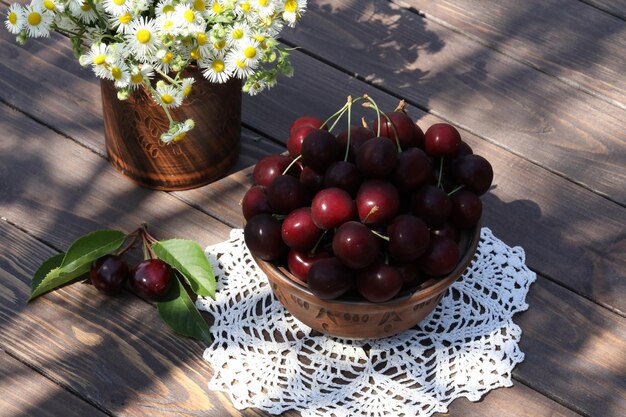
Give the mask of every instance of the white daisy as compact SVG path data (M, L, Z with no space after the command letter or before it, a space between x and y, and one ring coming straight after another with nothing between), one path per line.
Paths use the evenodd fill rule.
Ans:
M202 18L202 14L194 9L193 5L188 3L180 3L175 6L175 10L174 15L175 15L176 23L181 27L185 27L195 23L201 23L199 22Z
M214 57L205 59L199 62L200 69L203 69L203 74L205 78L214 83L225 83L230 77L232 73L227 67L224 59L223 55L219 55Z
M282 18L287 22L290 27L294 27L297 21L299 21L306 8L307 4L307 0L286 0L283 5L282 12Z
M227 41L229 45L233 45L244 41L251 36L251 32L250 27L246 24L242 22L235 22L230 29L227 34Z
M171 126L169 130L161 135L161 140L167 144L174 143L184 139L188 132L192 130L195 126L193 119L188 119L183 122L174 122Z
M24 25L29 37L33 38L42 37L48 37L50 33L50 27L54 16L43 8L31 5L24 10Z
M166 13L171 13L175 11L175 8L173 4L175 0L162 0L156 5L155 10L155 16L158 17Z
M141 12L148 11L152 5L153 4L153 0L126 0L131 2L131 10L133 10L138 14Z
M129 12L133 9L130 8L133 6L130 0L103 0L102 3L104 10L108 13L113 16L119 16Z
M122 62L117 61L111 64L107 67L108 69L107 78L113 81L116 88L123 88L128 86L130 82L130 72L127 66Z
M238 16L244 16L248 14L251 10L252 8L251 1L249 0L238 0L235 7L235 14Z
M174 53L172 51L165 49L159 49L155 55L156 59L151 62L154 67L158 70L165 73L169 73L175 57Z
M79 63L84 66L91 65L94 72L99 78L107 78L109 64L114 61L114 56L113 52L109 46L103 43L95 43L91 45L90 50L79 58Z
M243 79L246 78L254 73L254 70L258 61L252 61L247 58L242 50L235 50L228 53L225 60L227 70L231 72L235 77Z
M192 2L192 6L194 10L201 13L205 12L207 9L207 1L205 0L193 0Z
M267 17L273 15L275 11L275 6L274 1L270 0L251 0L252 6L258 12L259 16L263 17Z
M60 0L33 0L32 4L39 6L45 9L50 12L62 13L65 9L65 3Z
M25 13L26 11L23 7L16 3L13 3L7 11L5 25L8 31L13 34L19 34L25 26Z
M216 16L224 13L226 9L225 9L223 1L216 0L212 0L210 8L208 8L207 13L210 16Z
M157 83L155 99L159 104L167 108L174 108L179 106L182 102L183 98L183 94L181 90L175 86L171 84L163 83Z
M118 33L123 34L127 33L128 30L133 19L133 16L131 12L126 12L118 16L110 16L109 21L111 28L115 29Z
M170 35L173 37L178 34L179 28L176 22L174 12L168 12L166 13L162 13L156 20L156 25L160 33Z
M139 61L145 61L149 56L154 54L158 50L159 46L155 21L144 17L139 17L131 22L125 36L128 45Z
M85 23L91 23L97 21L98 17L95 11L91 7L87 0L79 1L81 0L75 1L69 1L69 8L72 13L81 21Z
M149 83L151 78L154 76L154 72L152 66L145 64L141 64L143 65L133 67L130 72L129 88L135 89L145 83Z
M245 59L249 66L254 68L256 67L260 57L259 42L253 39L248 39L237 46L237 52L240 56L241 59Z
M214 48L212 44L210 44L209 39L209 35L205 32L200 32L195 35L195 39L200 55L204 57L208 56L214 52Z
M192 85L194 84L195 80L190 77L186 77L188 78L183 78L181 84L180 89L184 98L188 97L191 94L192 90Z

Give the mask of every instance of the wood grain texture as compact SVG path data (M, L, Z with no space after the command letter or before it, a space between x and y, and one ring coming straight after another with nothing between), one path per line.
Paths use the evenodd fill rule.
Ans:
M552 75L576 84L593 94L598 94L626 110L626 78L624 74L626 67L626 21L609 15L582 2L569 0L551 0L545 1L533 0L521 2L510 0L495 2L484 2L468 0L457 1L393 0L399 5L414 8L426 14L428 19L439 21L516 59L530 64Z
M106 417L104 413L54 383L27 366L8 355L5 351L0 349L0 417L56 417L60 416L71 417Z
M370 82L461 126L544 167L622 204L626 204L626 168L623 163L626 152L623 133L626 129L626 111L584 93L532 68L515 61L460 34L424 19L413 13L387 2L356 2L344 0L320 0L308 3L307 16L294 30L284 32L284 38L352 74L357 74Z
M626 1L622 0L580 0L585 3L593 6L607 13L620 18L626 21Z

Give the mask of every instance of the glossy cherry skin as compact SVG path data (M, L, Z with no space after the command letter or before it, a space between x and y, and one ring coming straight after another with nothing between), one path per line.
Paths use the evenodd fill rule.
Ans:
M354 279L353 272L345 266L335 257L332 257L324 259L320 259L312 265L308 273L307 278L308 285L313 294L322 299L334 299L339 297L347 292L354 287Z
M341 225L336 231L332 241L332 249L334 254L342 263L350 268L355 269L363 268L371 264L377 259L379 251L379 244L378 239L367 226L355 221L350 221Z
M330 165L324 176L324 187L327 188L335 187L340 188L348 192L351 196L355 196L362 182L362 178L359 170L356 165L350 162L342 161L337 161Z
M334 162L343 159L342 146L336 137L331 133L324 130L316 129L308 134L302 144L301 152L302 156L301 160L304 165L309 167L318 173L323 175L328 167Z
M430 246L426 252L422 255L418 261L421 270L428 275L433 276L440 276L448 274L455 268L458 263L460 254L457 244L451 239L443 237L435 239L431 242Z
M392 219L397 213L400 207L400 197L396 188L390 182L379 180L368 180L363 183L359 189L356 199L357 210L360 219L363 223L374 225L382 224Z
M331 256L329 252L325 251L321 251L311 256L308 252L299 251L295 249L290 249L288 256L288 267L291 273L299 279L305 282L307 281L308 273L313 264L319 260L328 258Z
M310 116L301 116L296 119L292 124L290 128L290 135L300 128L304 126L310 126L319 129L324 121L318 117Z
M255 184L268 187L276 177L282 175L286 168L290 165L293 160L289 156L283 155L270 155L259 160L253 171L253 180ZM295 164L289 171L288 174L299 178L300 173L298 168Z
M424 134L421 130L404 111L396 111L392 112L388 112L375 122L373 128L373 132L378 132L378 126L380 121L380 136L388 137L394 140L398 139L402 150L411 147L423 147Z
M422 218L429 227L435 226L441 224L448 218L451 211L451 202L446 192L433 185L427 185L422 187L412 196L411 203L412 212L418 217Z
M491 186L493 179L493 169L491 165L486 159L479 155L471 154L455 159L451 168L451 172L454 179L460 184L465 185L465 189L472 191L480 196L486 192Z
M398 270L403 279L402 289L412 289L416 287L425 281L425 278L416 262L412 262L410 263L403 263L394 265Z
M281 222L269 214L261 214L251 218L246 224L244 228L244 239L246 244L252 255L264 260L269 261L276 260L287 254L289 248L282 239L281 232Z
M289 152L290 156L294 157L301 155L302 145L304 139L313 131L317 129L310 125L306 125L297 129L292 133L290 135L287 141L287 148Z
M383 179L389 177L393 172L397 163L398 153L397 148L389 138L377 137L368 140L360 147L356 155L356 164L364 177L368 178Z
M92 284L100 291L107 294L115 294L120 292L129 276L129 269L125 261L120 257L116 255L106 255L93 262L90 271L90 279Z
M283 241L290 247L302 251L307 251L312 249L316 244L323 234L323 230L318 228L314 223L311 216L311 207L301 207L289 213L283 221L281 229L281 234Z
M387 228L387 235L389 238L388 250L393 259L400 262L408 262L416 260L426 251L430 243L430 234L426 225L421 219L411 215L401 214L394 218Z
M301 173L299 178L301 183L305 186L308 191L313 195L320 191L323 187L324 179L323 175L319 174L309 167L304 166Z
M456 128L446 123L439 123L433 125L426 131L424 149L429 156L435 156L448 157L455 156L461 145L461 138L460 134Z
M457 227L461 229L470 227L476 225L480 219L482 214L482 203L479 197L474 193L468 190L462 190L455 193L451 196L451 207L450 221Z
M243 216L247 220L248 220L258 214L268 213L272 214L273 210L269 204L266 191L266 187L258 185L254 185L245 193L241 203Z
M435 238L446 237L451 239L458 243L460 238L460 234L458 229L453 225L449 221L436 226L430 228L431 239Z
M131 272L130 285L134 292L141 296L152 299L157 298L165 294L169 289L174 278L172 268L166 263L159 259L148 259L138 264Z
M322 229L333 229L348 221L352 220L356 215L356 211L355 204L350 195L344 190L334 187L325 189L317 193L313 199L311 206L311 216L316 226Z
M386 265L379 261L357 272L356 285L358 292L369 301L378 303L388 301L398 294L402 287L404 282L403 278L398 269L390 265Z
M376 136L374 132L370 129L362 126L352 126L350 130L350 141L348 155L348 161L354 161L359 148L368 140ZM340 133L337 137L342 146L343 152L348 145L348 129Z
M408 148L398 154L398 161L392 177L393 184L401 191L413 191L425 184L434 179L435 175L433 166L431 160L421 149L415 148Z
M297 179L289 175L280 175L273 180L267 190L267 196L269 205L273 208L275 213L287 214L296 209L304 206L308 204L308 193L305 186Z

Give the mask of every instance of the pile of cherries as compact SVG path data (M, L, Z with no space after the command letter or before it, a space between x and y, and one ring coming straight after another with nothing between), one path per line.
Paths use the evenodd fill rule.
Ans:
M349 97L346 105L326 121L310 116L299 117L292 124L287 146L290 155L272 155L259 160L253 172L254 185L245 193L241 207L246 221L244 232L245 241L252 255L266 261L285 262L293 275L305 283L315 295L322 299L333 299L349 294L357 294L372 302L387 302L404 289L414 288L430 278L444 276L455 268L461 258L458 243L461 230L475 226L482 215L481 195L490 188L493 178L493 169L486 159L473 153L454 127L445 123L433 124L425 132L405 113L403 101L393 112L382 113L368 96L353 100ZM356 126L350 123L352 106L357 100L376 110L376 119L370 125ZM346 112L349 128L336 135L330 132Z

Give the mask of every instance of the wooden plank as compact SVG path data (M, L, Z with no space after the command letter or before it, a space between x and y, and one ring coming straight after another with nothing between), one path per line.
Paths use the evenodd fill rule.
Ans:
M500 237L511 244L521 245L527 249L529 266L603 305L626 313L626 284L623 278L626 270L626 259L622 256L626 215L624 209L528 162L463 131L463 135L478 151L493 161L496 171L496 188L487 196L485 222ZM286 141L288 129L292 121L300 115L309 114L325 117L342 105L347 95L359 95L367 91L385 108L393 108L398 100L303 54L294 51L292 55L296 71L294 79L283 79L277 87L261 95L253 97L244 96L243 118L245 123L278 140ZM46 81L46 86L71 85L76 76L71 73L77 66L73 63L64 39L58 39L51 50L57 50L58 57L46 60L64 64L57 67L41 62L42 67L26 71L16 69L6 81L14 87L14 93L3 95L5 90L0 89L0 96L26 109L37 118L46 118L46 113L32 105L29 109L27 96L38 87L27 77L34 73L46 73L58 82ZM239 195L228 201L224 200L228 187L237 186L228 179L217 188L207 187L189 192L176 193L177 197L232 225L239 224L240 220L233 220L238 213ZM97 150L101 145L101 132L88 130L78 133L70 120L66 120L65 107L51 107L50 112L57 129L65 131L86 146ZM99 111L92 110L99 106L97 81L80 85L81 93L94 102L84 110L86 125L94 126L101 122ZM55 95L66 100L65 105L73 108L72 100L78 98L78 92L74 87L66 89L56 88ZM422 128L441 120L410 107L410 114L419 120ZM0 60L0 65L13 65L10 61ZM18 86L24 86L25 92L20 93Z
M75 417L106 417L104 413L75 396L25 365L16 360L0 349L0 417L56 417L60 416Z
M583 2L592 5L605 12L612 15L620 18L626 21L626 1L622 0L580 0Z
M566 0L530 1L518 2L511 0L489 3L466 0L458 1L398 0L393 2L405 7L410 7L425 13L427 18L444 24L502 52L515 59L529 64L565 81L616 104L626 110L626 78L624 74L626 67L626 22L578 1Z
M626 111L584 93L532 68L528 67L449 29L423 19L417 15L388 2L371 2L364 6L360 3L340 0L308 2L307 15L294 30L284 32L285 39L353 74L358 74L373 84L379 86L471 131L478 135L619 203L626 205L626 175L624 135L626 128Z

